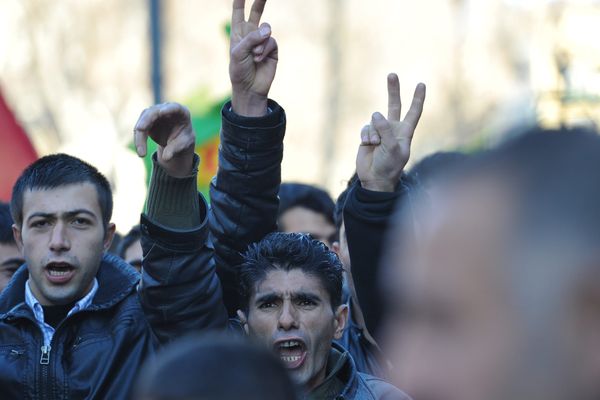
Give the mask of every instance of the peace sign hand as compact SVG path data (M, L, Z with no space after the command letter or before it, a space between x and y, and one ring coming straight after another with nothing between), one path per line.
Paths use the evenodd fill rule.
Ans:
M374 191L393 192L410 157L410 149L413 135L422 113L426 92L426 88L423 83L419 83L416 88L410 108L403 121L401 118L401 104L399 80L397 74L390 74L387 81L388 91L388 115L387 119L377 112L372 115L371 123L363 128L361 132L361 144L358 151L356 164L357 172L363 188Z
M275 39L271 37L271 27L268 23L259 24L267 0L255 0L252 6L249 19L245 20L245 0L234 0L231 27L230 50L230 61L229 70L232 87L232 105L233 111L240 115L247 116L262 116L266 114L268 93L275 76L278 59L278 48Z

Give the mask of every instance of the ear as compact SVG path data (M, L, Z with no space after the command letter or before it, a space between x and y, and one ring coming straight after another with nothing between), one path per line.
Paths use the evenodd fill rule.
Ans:
M116 229L116 225L113 223L109 223L106 229L103 245L104 251L108 251L110 248Z
M345 304L341 304L337 309L335 313L335 317L334 324L335 328L334 339L340 339L346 326L348 317L348 306Z
M248 326L247 317L243 311L238 309L237 311L237 315L244 328L246 334L249 335L249 330Z
M18 224L13 224L12 226L13 236L17 245L18 248L21 253L23 252L23 244L21 230L21 226L17 225Z

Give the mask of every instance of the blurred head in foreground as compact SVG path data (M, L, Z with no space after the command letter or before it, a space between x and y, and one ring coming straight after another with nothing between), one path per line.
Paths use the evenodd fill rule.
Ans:
M251 344L241 338L231 337L197 337L193 336L173 343L162 351L155 359L150 359L141 372L136 399L141 400L234 400L242 399L255 400L293 400L297 398L294 386L280 362L268 351Z
M600 138L595 133L583 131L537 131L522 136L470 161L460 173L446 180L440 193L425 209L414 209L400 217L397 230L389 236L386 277L392 306L387 325L389 348L393 351L396 384L416 399L428 400L563 399L591 400L600 398L600 180Z

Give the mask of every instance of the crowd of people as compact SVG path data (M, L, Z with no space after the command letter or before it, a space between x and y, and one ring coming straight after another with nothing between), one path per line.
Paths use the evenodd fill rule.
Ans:
M403 119L398 76L389 74L387 117L376 111L360 132L355 171L336 201L318 187L280 181L286 119L284 109L268 97L278 62L278 47L269 25L260 21L267 0L255 0L246 19L245 0L233 0L230 57L231 100L223 106L218 171L210 186L210 204L196 189L196 176L203 163L194 152L195 142L189 111L178 103L157 104L143 111L133 129L137 154L145 157L148 139L157 143L145 210L138 225L114 247L115 225L111 222L112 198L110 183L95 167L67 154L46 155L27 167L14 185L10 204L0 204L0 399L225 399L520 400L597 399L600 395L600 187L593 182L600 167L600 137L589 129L531 130L481 153L437 152L407 169L412 140L425 103L425 85L419 84Z

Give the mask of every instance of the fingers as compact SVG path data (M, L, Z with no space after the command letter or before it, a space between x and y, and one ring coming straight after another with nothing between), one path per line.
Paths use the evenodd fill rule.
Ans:
M148 136L145 132L134 129L134 142L136 149L137 155L140 157L145 157L147 153L147 140Z
M158 117L158 111L157 106L152 106L142 112L134 128L134 142L138 156L143 157L147 154L147 148L148 130L154 123Z
M401 108L400 85L398 76L394 73L390 73L387 78L388 98L388 120L396 121L400 121L401 115Z
M233 3L232 21L232 25L240 24L244 22L245 22L245 0L234 0Z
M256 26L258 26L264 10L265 6L267 0L255 0L251 8L251 10L248 22L252 23Z
M380 142L385 146L391 148L397 145L397 140L394 134L393 129L389 121L381 114L381 113L377 112L372 115L371 125L376 132L380 138Z
M165 161L170 161L174 156L191 151L193 154L194 144L194 137L189 135L177 135L174 139L170 140L164 148L162 152L162 159Z
M264 46L262 50L262 54L266 54L266 47L268 44L271 33L271 28L269 24L265 23L260 26L259 29L248 34L232 49L231 57L239 61L243 60L250 54L256 55L257 47Z
M162 118L177 118L183 120L181 121L189 120L191 117L189 110L184 106L178 103L166 103L158 105L158 116Z
M372 124L370 125L366 125L362 128L361 133L361 146L374 146L379 145L381 141L378 133L374 128Z
M416 88L410 108L408 112L405 117L404 122L410 124L414 129L417 125L422 114L425 99L426 95L426 87L424 83L419 83Z
M273 58L277 58L278 47L275 38L269 37L266 42L258 46L253 50L254 56L254 62L260 62L269 57ZM260 50L260 52L256 51Z

